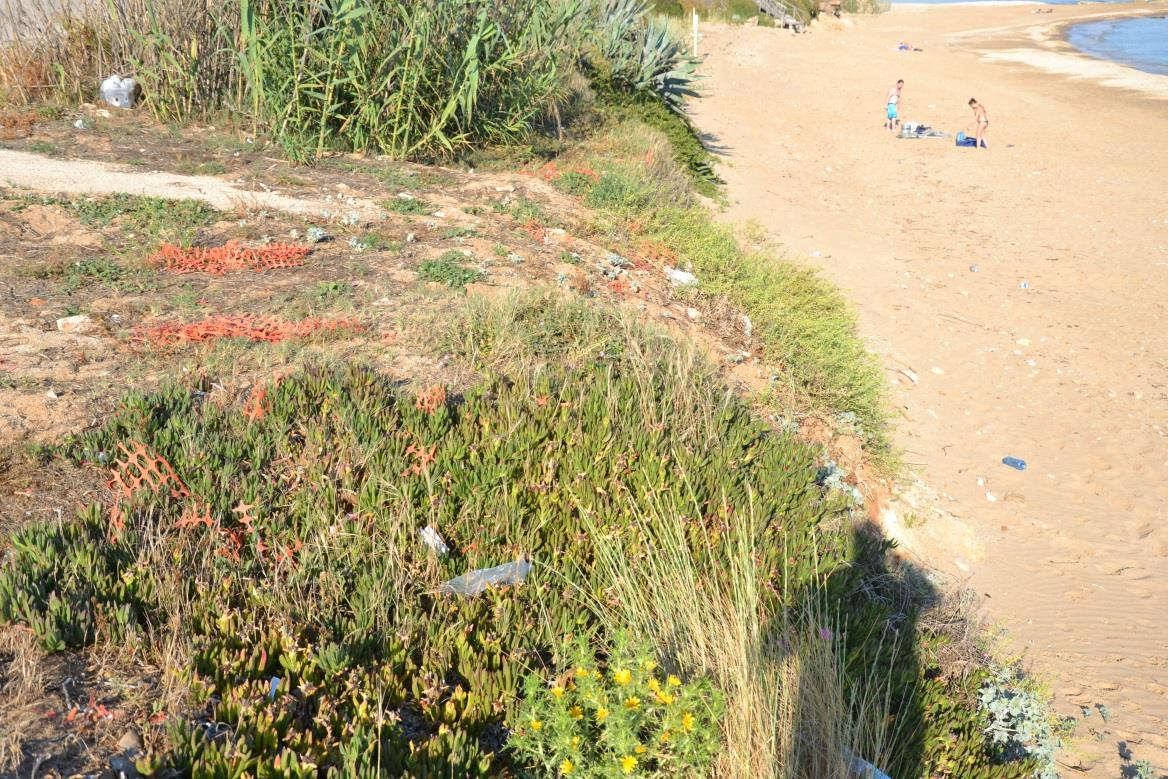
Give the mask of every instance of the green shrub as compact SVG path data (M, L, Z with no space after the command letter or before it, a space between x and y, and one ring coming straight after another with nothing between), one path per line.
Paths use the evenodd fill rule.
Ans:
M595 182L592 177L576 171L568 171L555 178L552 183L559 190L568 194L576 196L582 196L588 193L592 188Z
M477 282L486 278L486 274L476 269L467 267L464 263L466 256L459 251L452 250L444 253L437 258L423 262L418 269L419 278L428 281L443 283L453 287L462 288L468 284Z
M383 201L384 207L388 210L397 213L414 215L430 213L433 209L432 205L426 201L420 198L413 198L397 197Z
M569 642L562 652L555 677L548 679L539 674L529 674L524 683L524 699L511 725L514 734L508 743L518 756L545 776L612 777L633 774L648 777L694 777L707 775L719 745L722 701L708 680L684 681L674 674L663 672L647 647L632 643L622 634L600 660L582 639Z
M593 186L589 188L585 196L585 203L592 208L602 209L626 216L630 216L642 212L653 202L654 194L650 183L641 179L634 171L613 168L603 173Z
M681 264L692 269L700 280L698 289L709 295L726 298L749 314L756 337L764 344L766 361L777 368L775 390L786 397L809 401L812 407L834 413L853 412L878 448L882 445L886 416L883 379L877 360L866 350L857 333L854 312L839 290L814 270L782 261L770 254L742 251L731 228L716 223L704 209L664 209L657 213L651 234L677 251Z

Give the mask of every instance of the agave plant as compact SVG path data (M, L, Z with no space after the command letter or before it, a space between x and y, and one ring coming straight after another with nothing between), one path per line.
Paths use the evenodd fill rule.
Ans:
M632 91L654 92L670 109L681 112L684 97L697 95L692 88L697 61L685 54L682 44L674 38L663 24L647 18L652 4L647 0L600 0L597 7L596 36L598 53L614 85Z

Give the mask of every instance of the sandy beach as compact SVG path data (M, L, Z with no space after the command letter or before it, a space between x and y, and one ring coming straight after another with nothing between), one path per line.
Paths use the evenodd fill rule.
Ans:
M1063 776L1116 777L1124 753L1168 773L1168 348L1164 335L1168 280L1168 79L1080 55L1061 39L1065 25L1120 14L1165 13L1168 4L1041 6L1034 5L896 6L886 15L825 20L803 35L756 27L703 26L704 94L694 118L723 154L732 221L756 220L796 257L821 268L854 299L869 347L885 361L896 404L898 443L922 483L918 497L885 513L886 527L907 550L977 592L989 617L1008 631L1005 641L1049 681L1059 713L1081 717L1074 742L1061 756ZM953 138L898 139L882 128L884 96L898 77L905 80L901 117L950 133L972 130L970 96L987 106L990 150L955 148ZM1029 461L1021 473L1000 464L1005 455ZM896 51L902 39L923 51Z

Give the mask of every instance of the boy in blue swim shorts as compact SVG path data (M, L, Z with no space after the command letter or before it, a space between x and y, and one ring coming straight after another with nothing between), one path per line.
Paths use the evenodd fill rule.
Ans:
M903 79L899 79L896 83L890 90L887 97L886 116L886 121L885 126L894 134L898 132L900 123L899 114L899 105L901 97L901 93L904 83Z

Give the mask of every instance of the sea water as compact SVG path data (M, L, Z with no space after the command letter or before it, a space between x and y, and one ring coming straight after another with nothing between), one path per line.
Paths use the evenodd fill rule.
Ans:
M1150 73L1168 75L1168 17L1142 17L1134 18L1103 20L1076 25L1069 30L1067 37L1068 42L1085 53L1098 58L1114 61Z

